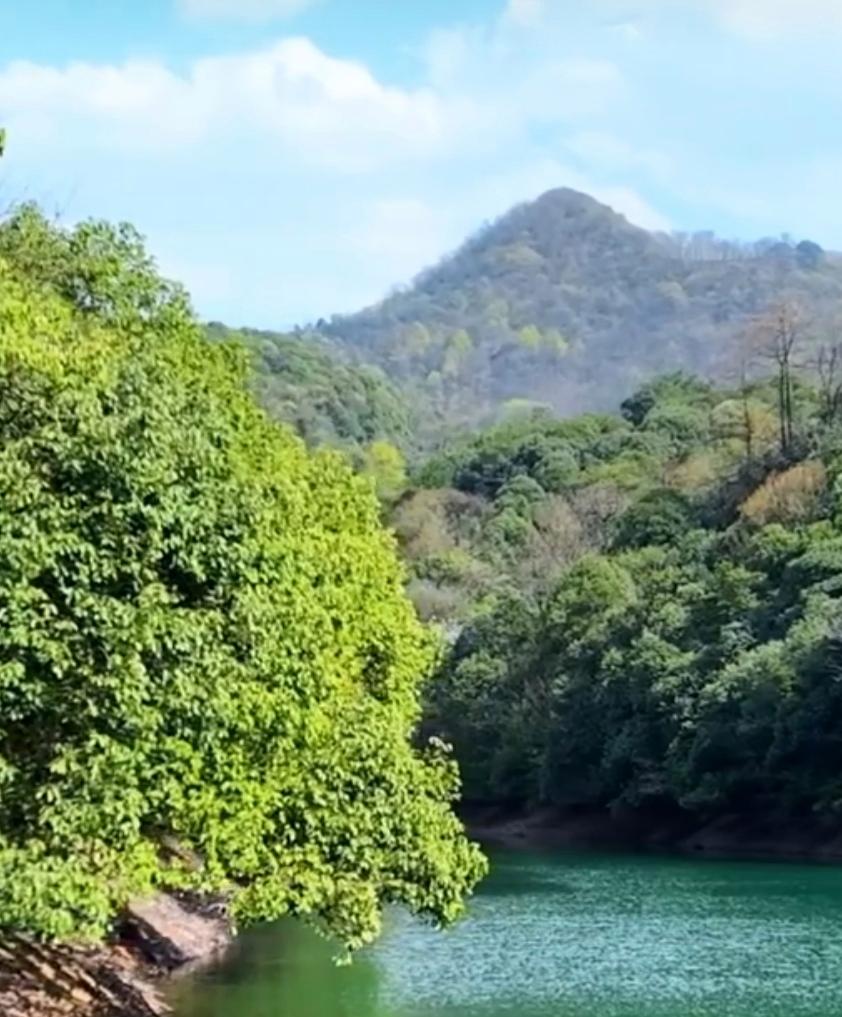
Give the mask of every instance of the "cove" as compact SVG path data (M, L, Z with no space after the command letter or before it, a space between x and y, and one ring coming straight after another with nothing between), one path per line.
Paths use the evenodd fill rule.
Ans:
M838 1017L842 1010L842 867L778 863L734 862L639 856L497 852L492 857L493 872L472 901L469 916L451 931L436 932L400 913L389 914L384 938L347 967L334 966L332 947L295 922L284 922L247 932L226 964L179 984L174 991L177 1017Z

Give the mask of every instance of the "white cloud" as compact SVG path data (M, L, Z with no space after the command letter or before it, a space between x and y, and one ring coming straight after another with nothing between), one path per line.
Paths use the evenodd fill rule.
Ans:
M312 6L316 0L178 0L178 7L187 17L199 19L226 19L257 22L291 17Z
M730 31L755 40L772 40L794 33L836 33L842 30L842 2L838 0L592 0L595 7L606 16L619 19L618 28L622 22L633 27L635 33L640 32L639 19L647 15L673 15L690 12L711 18ZM547 12L562 18L569 12L567 0L546 0L549 5Z
M118 65L75 63L62 69L21 61L0 68L0 103L6 124L17 137L42 144L152 153L207 144L238 145L245 138L270 146L273 154L298 164L354 173L432 158L454 159L461 153L516 140L531 124L562 125L603 112L623 93L623 77L611 61L584 58L550 59L520 67L506 51L489 53L478 44L470 49L474 67L467 59L466 39L457 33L440 37L427 51L431 84L407 89L382 83L362 62L332 57L304 37L287 37L264 49L197 60L181 74L155 61L131 61Z
M603 112L621 96L624 83L623 76L616 65L607 60L583 58L551 59L541 62L525 74L522 80L509 86L516 107L528 120L546 122L572 120Z
M508 0L503 17L504 22L513 25L529 27L536 25L542 20L545 12L545 0Z
M842 30L842 3L838 0L712 0L714 8L724 24L750 37L771 38L794 31L822 32Z
M630 43L637 43L643 40L645 35L644 31L638 23L632 20L628 20L615 23L608 26L609 31Z
M435 32L424 51L427 73L421 85L397 86L378 77L363 62L331 56L306 38L286 37L260 49L199 59L177 69L154 59L117 64L75 63L60 68L20 61L0 68L0 110L13 142L6 171L26 165L55 172L55 192L79 181L87 203L72 210L134 220L149 236L165 267L195 289L202 313L270 326L368 303L453 248L484 221L553 187L566 186L589 192L643 226L660 230L670 225L633 187L644 178L662 179L668 167L656 153L631 146L612 133L630 89L617 64L586 47L559 46L537 22L544 4L519 0L502 19Z
M472 52L477 44L482 45L482 39L477 39L476 34L462 28L445 28L435 30L431 33L423 50L422 57L426 65L429 80L434 86L447 88L457 82L460 74L471 58Z
M61 69L21 61L10 64L0 72L0 107L13 137L39 139L46 144L54 144L63 137L70 143L81 143L84 138L67 129L71 120L77 119L80 131L96 137L108 144L127 144L131 147L159 146L174 141L181 145L193 139L205 124L206 117L199 117L190 83L178 78L160 64L132 61L120 66L75 63Z
M287 38L266 49L237 55L201 59L182 76L155 62L131 62L117 66L73 64L62 70L19 61L0 71L0 103L7 125L20 135L55 140L61 136L76 146L86 140L109 147L156 150L173 144L183 147L216 139L222 144L248 133L278 144L296 161L358 171L402 158L430 154L453 140L470 117L469 103L443 101L431 88L404 89L382 85L362 63L329 57L306 38ZM76 134L67 130L72 121Z

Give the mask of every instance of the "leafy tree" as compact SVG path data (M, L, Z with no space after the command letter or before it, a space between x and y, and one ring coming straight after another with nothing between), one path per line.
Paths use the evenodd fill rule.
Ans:
M743 503L740 508L743 518L757 525L763 525L773 522L796 522L808 520L817 513L819 500L826 489L826 469L820 461L809 461L793 466L781 473L773 473Z
M797 262L800 268L811 270L815 270L822 262L824 258L824 249L818 244L809 240L802 240L795 248Z
M49 937L100 937L126 898L159 885L231 889L236 915L245 920L307 915L353 947L377 934L381 906L393 900L442 922L453 919L484 864L449 808L458 788L455 767L437 748L412 748L420 679L431 667L433 649L402 591L403 575L368 484L333 453L310 454L292 433L269 422L246 392L246 358L232 345L207 343L180 289L160 279L133 230L86 223L66 234L25 208L0 228L0 529L2 631L0 641L0 925ZM165 847L174 841L203 860L195 872Z
M378 496L384 501L391 501L398 497L405 488L407 478L405 460L399 449L385 441L376 441L367 447L364 453L363 474L371 478Z
M635 426L642 426L646 420L649 413L657 406L673 405L682 408L708 406L711 394L711 386L697 377L680 372L660 376L643 386L621 404L621 415Z
M646 494L626 510L619 519L614 544L620 548L638 548L650 545L675 545L692 528L695 522L693 509L687 498L678 492L667 489L657 489Z

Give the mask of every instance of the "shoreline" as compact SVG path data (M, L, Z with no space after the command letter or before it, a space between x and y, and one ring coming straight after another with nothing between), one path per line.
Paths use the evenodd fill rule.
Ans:
M460 811L469 836L484 846L519 850L626 851L644 853L665 853L699 858L842 863L842 819L833 822L813 816L797 819L770 815L729 813L709 819L685 812L636 812L632 810L580 810L545 808L523 811L508 810L495 806L465 805Z
M171 1011L168 989L177 978L221 959L234 940L235 932L225 913L224 901L183 894L160 893L129 904L106 943L93 947L42 943L25 936L11 933L0 935L0 1013L5 1017L166 1017Z

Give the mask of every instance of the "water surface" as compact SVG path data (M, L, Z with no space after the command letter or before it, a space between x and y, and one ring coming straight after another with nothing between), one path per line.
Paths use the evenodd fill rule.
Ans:
M495 854L492 873L472 902L469 917L448 933L435 932L399 913L389 915L384 939L347 968L334 966L332 948L295 923L284 922L246 934L228 963L179 987L177 1017L840 1017L842 1013L842 868L785 864L563 854L548 855L520 853Z

